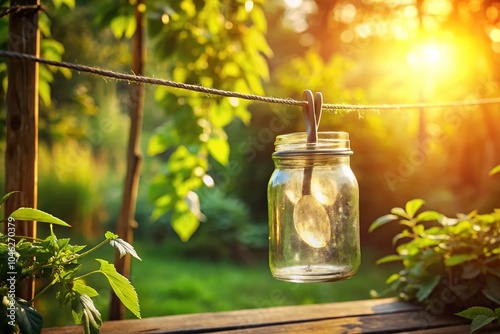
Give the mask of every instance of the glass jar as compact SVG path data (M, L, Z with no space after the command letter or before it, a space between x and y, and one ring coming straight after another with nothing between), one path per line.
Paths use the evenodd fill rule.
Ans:
M357 181L350 167L350 156L352 152L350 148L349 134L344 132L319 132L317 143L306 143L306 133L294 133L277 136L273 158L276 166L268 185L269 235L269 263L272 274L277 279L295 282L323 282L343 280L352 277L358 269L360 264L359 219L359 194Z

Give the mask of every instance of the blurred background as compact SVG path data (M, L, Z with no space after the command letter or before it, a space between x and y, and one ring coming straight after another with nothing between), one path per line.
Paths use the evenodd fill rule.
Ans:
M132 263L132 282L138 291L143 317L173 314L350 300L369 298L370 289L383 290L390 265L375 266L375 259L394 250L390 240L399 227L389 225L369 235L367 231L371 221L414 198L425 199L425 207L452 216L478 209L481 213L499 206L500 181L487 172L500 162L500 108L499 104L448 108L359 111L324 111L319 131L349 131L353 153L351 164L360 186L362 265L359 273L349 281L327 284L296 284L274 281L267 267L267 183L274 168L271 156L276 135L305 130L300 108L223 98L162 87L147 86L141 142L144 157L137 201L134 245L144 261ZM300 99L304 88L322 92L326 103L369 104L390 104L470 100L500 96L500 1L482 0L449 1L445 0L254 0L156 0L139 4L147 22L145 75L241 92ZM40 66L40 89L39 208L72 224L70 231L58 227L57 234L70 235L75 243L95 244L106 230L115 230L122 198L129 121L129 95L127 83ZM131 38L135 30L134 11L138 1L55 0L42 2L47 8L41 15L41 56L130 73L132 59ZM5 165L5 122L6 62L0 61L0 136L1 166ZM49 298L38 306L48 326L72 323L71 314L53 313ZM8 17L0 18L0 47L7 50ZM104 312L109 299L109 292L103 284L95 304ZM200 203L201 214L184 200L188 194ZM100 250L99 257L113 260L112 248ZM4 183L4 173L0 173L0 190ZM40 225L40 236L46 232ZM3 8L9 1L0 1Z

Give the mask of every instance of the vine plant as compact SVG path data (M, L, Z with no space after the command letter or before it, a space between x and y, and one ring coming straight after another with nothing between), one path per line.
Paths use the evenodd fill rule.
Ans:
M436 305L453 312L462 311L456 314L471 320L471 333L495 321L500 322L500 208L488 214L480 214L476 211L466 214L458 214L456 218L450 218L435 211L418 212L424 203L422 199L415 199L406 203L405 208L395 207L390 213L375 220L369 228L371 232L390 222L397 222L405 228L393 237L393 243L396 247L396 254L384 256L376 264L399 261L403 264L403 269L391 275L386 282L390 287L381 294L396 293L401 300L418 302L429 308ZM500 172L500 165L490 171L491 175ZM441 298L451 292L454 298ZM379 296L377 292L372 292L373 296Z
M133 246L121 239L114 233L106 232L104 241L85 251L86 246L71 245L69 238L58 238L54 232L53 225L71 227L67 223L45 212L30 208L19 208L3 221L7 226L7 235L0 233L0 312L0 332L7 334L19 333L28 334L40 334L43 326L43 316L33 307L33 302L50 289L56 289L56 296L61 307L69 307L72 312L74 322L83 325L84 334L92 334L99 333L102 322L101 314L94 305L92 298L98 296L98 292L86 283L86 278L91 275L101 274L105 277L113 290L122 302L136 317L140 318L140 311L137 293L129 281L123 276L118 273L113 265L102 259L95 259L99 264L99 269L82 273L82 265L79 261L104 245L109 244L117 249L122 257L127 253L141 261ZM44 239L15 236L15 223L22 220L50 223L50 235ZM50 282L38 292L32 300L27 301L15 296L15 291L24 280L31 277ZM13 191L3 197L0 201L0 206L11 196Z

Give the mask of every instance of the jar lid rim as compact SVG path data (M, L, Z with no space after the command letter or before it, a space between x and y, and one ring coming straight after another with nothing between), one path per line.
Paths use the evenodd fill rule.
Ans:
M352 155L353 151L348 148L346 149L322 149L316 150L312 149L310 150L294 150L278 151L273 153L272 156L281 157L288 156L292 157L293 156L316 155Z
M353 154L350 147L349 134L346 132L318 132L318 141L313 143L307 143L307 136L306 132L300 132L278 135L275 142L275 150L278 155L293 154L293 155L300 154Z
M349 141L349 133L342 131L325 131L323 132L318 132L318 140L321 139L326 139L345 140ZM293 132L295 133L290 133L278 135L276 138L278 139L282 139L282 140L291 138L295 137L298 139L307 138L307 133L305 132Z

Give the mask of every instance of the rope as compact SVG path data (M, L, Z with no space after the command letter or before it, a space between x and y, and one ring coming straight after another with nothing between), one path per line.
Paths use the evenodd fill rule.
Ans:
M15 5L17 6L5 7L1 7L0 10L0 18L9 15L25 11L38 11L45 10L44 6L40 5Z
M171 80L121 73L99 68L65 62L49 60L31 55L17 52L0 50L0 57L7 57L28 60L52 66L61 67L80 72L84 72L121 81L132 82L142 84L149 84L165 86L225 97L232 97L242 99L267 103L280 104L302 107L307 105L307 101L301 101L290 98L282 98L243 93L212 88L191 84L182 83ZM398 104L372 105L332 104L327 103L322 105L322 109L334 111L357 111L380 110L397 110L427 108L436 108L455 107L474 106L492 104L500 104L500 97L494 98L476 99L461 101L430 103Z

